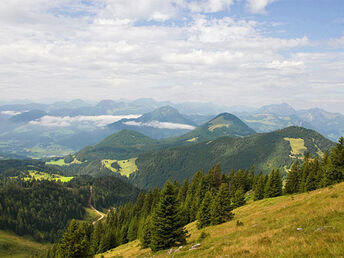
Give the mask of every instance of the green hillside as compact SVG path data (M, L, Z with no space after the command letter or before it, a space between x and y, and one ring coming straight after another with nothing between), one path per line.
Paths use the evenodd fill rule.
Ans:
M191 145L165 149L160 151L142 154L138 158L136 162L138 169L137 173L132 174L131 179L138 186L144 188L148 188L156 186L162 186L168 179L182 181L186 178L191 178L195 172L201 169L209 170L213 165L220 164L224 171L229 172L230 169L250 168L253 164L256 169L265 172L269 171L274 168L289 166L297 159L302 159L303 154L300 150L309 152L312 158L334 146L334 143L330 141L315 131L293 126L280 130L269 133L257 134L251 136L235 138L229 137L222 137L213 141L209 141Z
M201 231L196 228L196 222L191 223L187 227L190 235L187 240L188 244L177 251L176 247L171 250L164 250L153 254L149 249L142 249L138 240L120 246L95 257L152 257L187 257L287 257L342 257L344 253L344 183L306 193L290 196L290 195L253 202L234 210L234 219L221 225L207 227ZM190 247L200 242L200 247L190 251ZM204 238L200 238L202 231Z
M153 149L157 142L147 136L135 131L124 130L120 132L113 134L109 136L99 143L93 146L89 146L83 149L76 154L76 159L80 161L101 160L105 159L122 160L129 158L134 157L143 152L149 150Z
M11 257L22 258L26 258L31 257L35 255L41 255L49 248L50 244L44 244L38 243L28 238L18 236L10 232L6 231L0 230L0 257L7 258Z

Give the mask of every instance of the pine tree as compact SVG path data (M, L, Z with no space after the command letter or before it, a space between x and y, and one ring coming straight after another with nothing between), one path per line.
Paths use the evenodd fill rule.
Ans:
M240 189L237 189L232 198L232 207L233 209L244 205L246 202L245 197L245 193L243 188L238 188Z
M176 190L172 183L168 181L165 185L161 193L160 199L158 204L154 212L152 217L151 240L150 246L153 251L156 251L168 248L174 246L178 244L186 244L186 231L180 217L179 206L176 195Z
M61 243L58 248L58 254L62 257L70 258L75 257L85 257L89 256L89 247L90 243L89 243L87 234L86 233L83 229L81 225L80 227L74 219L70 222L70 223L62 237Z
M143 226L142 233L140 236L141 247L144 248L148 248L150 246L151 242L151 228L152 230L151 221L151 217L147 217L145 221Z
M291 169L287 174L286 180L285 191L287 194L291 194L296 193L299 191L299 183L301 175L300 166L300 165L299 161L295 161L291 168Z
M226 183L222 183L218 192L216 196L213 200L211 208L211 224L216 225L230 220L233 216L230 200L230 194L229 196L228 186Z
M267 183L266 182L264 197L267 198L279 196L282 194L282 182L278 168L277 170L272 170L271 174L269 176Z
M210 211L212 200L212 195L210 191L207 191L204 198L202 202L199 210L197 216L197 228L200 229L204 227L209 226L211 223L211 216Z
M264 193L265 183L264 178L262 174L263 173L260 173L257 178L256 185L255 183L254 196L254 200L260 200L264 198Z

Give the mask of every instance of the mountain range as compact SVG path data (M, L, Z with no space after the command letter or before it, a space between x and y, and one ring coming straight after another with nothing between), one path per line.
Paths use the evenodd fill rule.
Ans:
M269 132L291 126L299 126L318 131L330 140L337 141L340 136L344 135L344 115L337 113L331 113L321 109L296 110L286 103L264 106L258 109L242 106L228 107L216 105L209 103L189 103L175 104L170 102L156 101L152 99L140 99L133 101L125 101L103 100L96 104L92 104L81 100L75 100L68 102L57 102L52 104L32 103L11 104L0 106L0 152L8 154L2 156L15 155L19 157L26 157L37 158L53 156L61 156L75 152L87 146L95 144L111 134L124 130L134 130L152 138L160 140L183 135L190 132L188 140L196 138L191 136L195 128L208 122L220 113L229 112L235 115L256 132Z

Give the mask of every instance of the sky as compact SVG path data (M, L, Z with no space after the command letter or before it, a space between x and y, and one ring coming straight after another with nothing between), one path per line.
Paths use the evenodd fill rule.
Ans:
M30 99L36 101L44 99L70 99L79 98L96 101L103 99L131 99L151 97L157 100L169 100L177 103L186 101L209 102L230 106L235 105L259 106L269 104L286 102L299 109L304 108L319 107L336 112L344 112L344 0L128 0L6 0L0 4L0 101L19 99Z

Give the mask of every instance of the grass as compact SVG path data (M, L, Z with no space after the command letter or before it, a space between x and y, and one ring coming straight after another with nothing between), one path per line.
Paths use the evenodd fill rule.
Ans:
M291 154L293 156L303 156L304 152L307 151L307 147L305 147L304 142L304 140L300 138L289 138L287 137L283 139L289 142L292 149Z
M119 173L124 176L129 177L130 174L135 172L136 170L137 172L136 159L138 158L130 158L132 159L124 160L102 160L102 165L112 171L112 172ZM117 169L111 166L111 165L116 162L118 163L119 169Z
M85 221L89 222L93 222L97 220L100 217L98 213L90 208L85 208L85 214L82 220Z
M222 117L219 117L211 121L211 126L208 127L209 131L213 132L215 129L225 127L229 128L230 127L230 123L227 121Z
M248 204L234 210L235 215L232 221L220 225L207 227L201 231L196 229L196 222L186 225L190 235L187 245L173 256L178 257L343 257L344 253L344 183L331 187L317 190L309 193L266 199ZM137 240L118 247L102 254L106 257L152 257L169 257L167 249L153 254L149 249L141 249ZM200 241L201 245L198 249L189 250L191 246ZM206 237L202 240L198 239L203 231ZM298 232L297 228L303 228Z
M6 258L9 257L16 257L20 258L29 257L42 254L46 250L51 246L48 244L43 244L35 242L29 238L19 236L9 232L0 230L0 257Z
M56 160L52 160L45 163L47 165L52 165L63 166L71 164L69 163L65 163L64 158L63 158Z
M25 177L24 176L24 180L30 180L34 179L39 180L47 180L51 181L56 180L54 181L68 182L74 178L72 177L66 177L61 175L55 174L50 174L43 172L33 170L29 170L29 175Z
M195 138L188 139L187 142L196 142L198 139L198 137L193 137Z
M80 164L83 162L78 161L74 156L74 160L70 163L65 163L64 158L63 158L56 160L51 160L45 163L47 165L65 166L68 166L72 164Z

